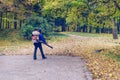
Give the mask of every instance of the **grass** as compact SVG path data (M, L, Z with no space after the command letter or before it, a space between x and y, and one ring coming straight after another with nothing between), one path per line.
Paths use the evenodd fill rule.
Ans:
M79 35L80 36L93 37L105 37L112 38L112 34L108 34L100 33L102 34L92 33L88 33L76 32L68 32L68 34Z
M68 37L70 37L66 34L61 32L54 32L51 37L50 40L51 42L56 41L60 41Z
M0 46L17 46L31 43L31 41L30 40L26 40L22 38L19 34L19 31L17 30L7 30L3 31L0 31L1 35L0 33ZM51 42L55 41L59 41L63 40L63 39L68 37L68 35L58 32L54 32L50 38L50 39L47 40Z
M115 60L120 62L120 54L116 56L116 55L113 54L115 53L107 53L109 54L104 53L104 55L113 59L115 59Z
M107 50L102 52L102 54L115 60L119 62L120 62L120 46L117 46L111 49L109 49Z
M112 38L112 34L98 34L92 33L88 33L74 32L67 32L67 34L71 34L80 36L91 37L99 37L107 39L106 38L113 40ZM117 46L114 50L113 52L112 49L108 49L110 50L107 52L103 52L103 55L107 56L105 57L110 57L111 58L118 61L119 63L120 61L120 51L119 53L120 49L119 50ZM117 56L116 54L117 52ZM118 38L118 40L119 40L119 39ZM116 41L116 40L115 39L115 41ZM119 48L120 48L120 47L119 46Z
M18 30L3 30L5 31L0 31L1 35L0 33L0 46L14 46L19 45L30 42L26 40L25 40L20 37L19 32Z

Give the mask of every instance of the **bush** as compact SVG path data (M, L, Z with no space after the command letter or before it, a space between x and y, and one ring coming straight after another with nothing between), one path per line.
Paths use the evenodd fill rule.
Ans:
M30 39L32 34L32 32L35 28L40 29L42 30L42 34L46 36L44 37L49 37L51 35L52 29L51 31L52 26L50 25L52 25L50 21L49 23L48 20L46 18L38 16L34 16L30 17L27 21L26 19L26 23L22 26L21 31L22 37L23 35L26 39Z
M32 35L32 31L35 29L30 25L25 25L27 26L22 27L20 31L20 35L24 36L24 38L30 40Z

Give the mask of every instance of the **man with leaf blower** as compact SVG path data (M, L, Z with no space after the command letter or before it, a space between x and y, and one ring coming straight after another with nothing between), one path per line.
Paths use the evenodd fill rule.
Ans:
M32 41L34 44L34 50L33 59L36 60L37 58L36 54L37 52L37 48L39 48L41 53L42 59L46 59L48 57L45 57L42 47L42 43L51 48L54 48L51 46L47 44L49 43L47 43L45 38L44 37L41 33L41 29L37 30L39 29L34 29L34 31L32 33Z

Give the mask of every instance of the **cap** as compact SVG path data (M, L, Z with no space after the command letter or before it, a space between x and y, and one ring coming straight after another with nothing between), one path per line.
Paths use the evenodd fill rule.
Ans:
M41 29L39 29L38 30L41 34Z

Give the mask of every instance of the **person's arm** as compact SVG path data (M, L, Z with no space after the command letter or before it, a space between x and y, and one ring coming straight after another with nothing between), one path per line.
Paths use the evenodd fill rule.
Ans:
M40 34L39 37L40 42L53 49L53 47L49 45L46 41L46 40L42 34Z
M39 40L42 42L47 44L46 40L42 34L39 35Z

